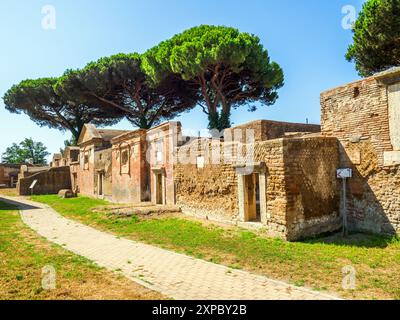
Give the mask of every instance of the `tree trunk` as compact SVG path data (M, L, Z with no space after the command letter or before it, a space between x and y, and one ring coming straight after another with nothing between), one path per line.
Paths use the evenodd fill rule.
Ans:
M230 116L230 108L226 108L228 109L222 110L219 113L218 111L211 113L210 112L208 116L209 124L208 126L209 130L217 130L221 132L223 130L231 127Z

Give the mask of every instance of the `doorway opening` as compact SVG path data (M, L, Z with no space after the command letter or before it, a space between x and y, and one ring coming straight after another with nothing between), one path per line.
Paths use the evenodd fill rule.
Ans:
M155 190L156 200L156 204L164 204L163 187L163 175L160 173L155 173Z
M244 176L244 218L245 222L261 222L261 211L260 192L259 173L254 173L249 175Z
M103 186L104 174L103 172L99 172L98 177L98 196L103 196Z

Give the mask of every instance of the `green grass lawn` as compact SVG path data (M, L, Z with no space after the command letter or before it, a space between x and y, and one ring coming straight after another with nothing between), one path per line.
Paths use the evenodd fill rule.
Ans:
M31 300L53 299L158 299L163 297L134 283L129 280L100 268L86 259L68 252L56 245L52 245L23 224L15 207L0 201L0 300L33 299ZM44 290L42 286L42 268L49 265L56 269L56 288L52 290Z
M346 298L377 299L400 299L400 240L396 238L387 238L371 235L353 235L344 240L339 235L292 243L269 238L235 227L221 227L210 223L194 221L194 219L169 217L158 219L142 219L136 216L128 218L117 217L111 214L94 212L90 209L107 204L105 201L82 197L73 199L61 199L56 196L33 196L32 200L48 204L61 214L89 225L126 237L162 247L235 268L241 268L269 276L276 279L284 280L299 286L306 286L315 290L335 292ZM349 265L356 269L356 290L350 291L342 289L342 268Z

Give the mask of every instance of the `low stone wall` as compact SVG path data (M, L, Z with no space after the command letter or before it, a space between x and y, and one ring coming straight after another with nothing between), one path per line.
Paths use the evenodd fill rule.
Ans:
M40 194L56 194L62 189L71 189L70 167L58 167L56 168L51 168L47 170L36 173L25 178L20 178L17 184L17 190L20 195L31 195L31 189L29 189L34 180L38 180L33 190L33 194L37 195Z

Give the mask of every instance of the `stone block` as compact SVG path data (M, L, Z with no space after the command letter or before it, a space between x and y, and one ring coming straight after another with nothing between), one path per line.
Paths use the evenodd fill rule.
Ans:
M68 189L63 189L58 192L58 196L61 198L74 198L75 196L74 192L72 190Z

